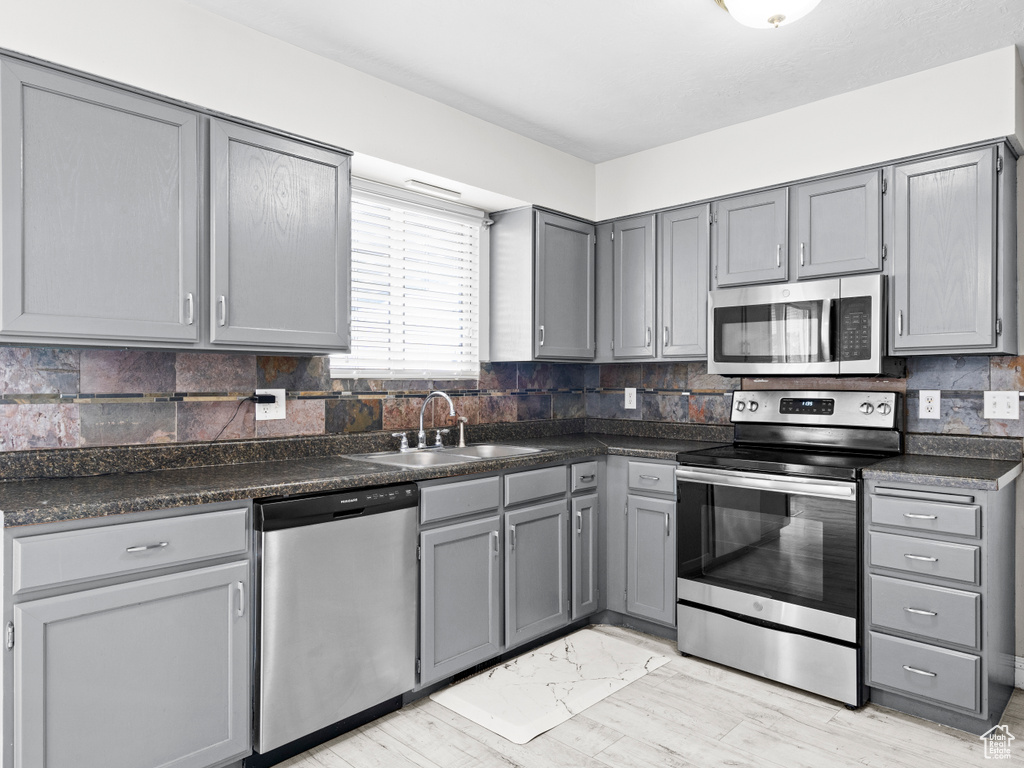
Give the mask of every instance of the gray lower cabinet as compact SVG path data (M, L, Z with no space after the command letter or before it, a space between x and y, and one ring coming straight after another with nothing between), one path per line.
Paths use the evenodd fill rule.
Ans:
M505 516L505 549L506 553L505 598L506 644L510 647L555 630L569 622L569 572L568 510L564 496L556 500L507 512Z
M343 153L214 118L210 122L211 191L211 242L210 337L213 344L342 351L349 348L350 258L350 158Z
M675 527L676 506L674 500L647 497L631 494L627 497L626 612L664 623L673 625L675 618L676 594L675 555Z
M493 214L491 232L491 317L490 340L492 361L518 361L538 359L591 360L595 354L595 243L594 226L588 222L533 208L520 208Z
M710 206L700 205L658 213L657 284L658 299L656 333L659 358L674 359L699 359L707 356L707 308L709 253L709 226Z
M648 215L619 220L613 223L612 233L613 259L613 300L612 305L613 327L612 349L615 358L650 358L655 356L654 326L655 322L655 282L656 260L655 237L655 216Z
M502 616L501 567L501 517L496 514L482 519L448 525L420 533L421 573L420 684L424 685L449 676L499 654L502 648L501 627ZM453 484L439 487L455 489L460 484Z
M1015 482L995 491L939 487L869 479L865 503L867 525L865 603L868 628L866 638L866 680L871 701L979 734L999 721L1014 686L1014 554Z
M936 352L1016 353L1016 318L1014 301L1016 282L1015 203L1015 160L1004 148L992 146L894 166L893 210L890 235L894 262L890 309L891 348L894 354L932 354Z
M796 218L791 230L798 238L790 244L795 254L798 279L825 277L832 275L879 271L882 267L882 210L881 171L877 169L798 185L791 188L792 206L791 215Z
M90 344L117 342L190 345L198 340L199 258L197 229L199 156L197 148L199 116L188 110L72 76L8 59L0 59L0 208L2 305L0 336L6 340Z
M713 203L713 259L714 267L713 284L717 287L755 283L786 281L788 273L788 189L784 187L721 200Z
M596 492L572 498L570 503L571 507L570 525L571 529L571 584L572 606L571 618L574 620L596 612L599 606L599 544L598 540L600 507L599 496Z

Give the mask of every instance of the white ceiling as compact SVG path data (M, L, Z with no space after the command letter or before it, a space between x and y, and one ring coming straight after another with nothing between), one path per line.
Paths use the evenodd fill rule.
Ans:
M1014 44L1024 52L1024 0L824 0L808 17L776 30L751 30L738 24L710 0L287 0L187 0L196 5L267 34L441 102L586 160L600 162Z

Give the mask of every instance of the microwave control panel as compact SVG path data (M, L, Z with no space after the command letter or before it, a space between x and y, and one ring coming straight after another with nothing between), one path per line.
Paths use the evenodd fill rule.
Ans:
M872 324L872 299L869 295L839 299L839 359L843 361L869 360L871 356Z

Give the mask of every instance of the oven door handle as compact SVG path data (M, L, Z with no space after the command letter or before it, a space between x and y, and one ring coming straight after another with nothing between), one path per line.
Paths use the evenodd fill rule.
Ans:
M686 467L678 467L675 472L677 481L685 481L757 490L765 490L796 495L848 500L856 500L856 483L851 483L781 476L728 470L704 469L697 469Z

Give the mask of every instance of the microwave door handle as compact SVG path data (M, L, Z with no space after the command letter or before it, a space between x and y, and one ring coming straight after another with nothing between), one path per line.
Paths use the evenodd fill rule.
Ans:
M836 306L839 300L837 299L829 299L823 315L821 326L821 342L823 354L822 357L825 362L834 362L836 358L834 350L833 340L835 337L835 328L837 317Z

